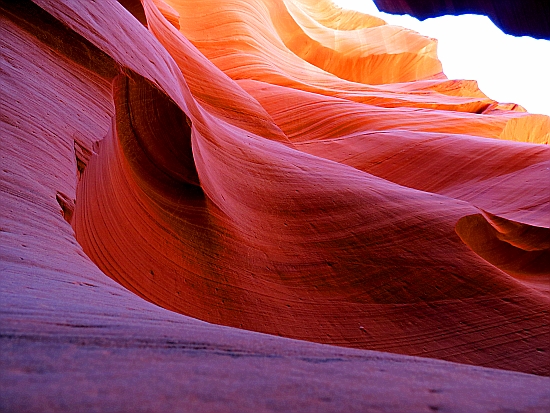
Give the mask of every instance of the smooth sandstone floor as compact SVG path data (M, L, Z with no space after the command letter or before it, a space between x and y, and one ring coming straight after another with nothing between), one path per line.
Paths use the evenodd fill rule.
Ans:
M163 411L193 406L193 411L484 411L502 408L542 412L550 405L549 378L344 347L372 349L545 375L550 374L548 272L548 147L508 139L543 143L549 136L548 118L526 114L515 106L497 105L468 82L446 81L430 48L416 47L430 41L391 29L404 39L384 46L385 27L372 36L380 39L379 55L398 54L363 62L364 67L396 67L390 79L372 77L357 82L360 71L345 73L350 64L318 67L347 51L351 57L374 52L351 31L326 49L334 16L311 2L242 2L241 7L193 2L126 4L136 15L141 10L150 32L117 3L47 2L5 4L2 19L2 323L2 411L74 411L78 405L88 411ZM343 13L338 19L355 30L377 30L382 23ZM312 58L291 33L314 40ZM244 330L210 324L159 308L141 298L188 316ZM205 17L210 12L227 19L227 27Z

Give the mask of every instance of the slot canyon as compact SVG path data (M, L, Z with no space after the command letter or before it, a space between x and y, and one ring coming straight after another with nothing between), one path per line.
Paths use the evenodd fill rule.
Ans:
M550 116L529 113L519 104L496 101L482 93L475 80L448 80L437 57L437 41L369 15L339 8L328 0L22 0L1 2L0 243L0 410L4 412L173 412L331 412L508 411L547 412L550 402ZM396 0L390 11L413 11ZM545 21L532 27L542 38Z

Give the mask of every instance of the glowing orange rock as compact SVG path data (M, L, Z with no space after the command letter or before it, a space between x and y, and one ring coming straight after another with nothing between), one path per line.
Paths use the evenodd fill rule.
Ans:
M207 322L320 343L414 355L544 375L549 375L550 233L550 152L547 146L550 130L549 117L527 114L518 107L499 105L479 91L475 82L447 80L436 57L434 41L373 18L332 8L328 2L259 0L233 3L219 0L122 2L141 23L116 3L38 1L6 5L2 39L8 68L3 78L7 122L2 125L3 149L9 158L3 180L6 233L33 233L29 267L15 259L22 247L10 249L3 260L11 271L57 277L95 286L104 274L145 299L160 306ZM167 314L121 290L105 278L100 293L74 293L100 302L84 309L69 296L67 308L101 319L115 310L129 318L128 305L161 318ZM211 340L235 342L257 335L180 318ZM50 288L56 321L63 313L63 295L45 279L36 281L46 296ZM26 302L25 281L15 282L14 309ZM140 323L120 329L121 334L136 334ZM94 275L89 281L78 278L81 268ZM292 349L296 345L281 339L275 347ZM535 380L531 390L539 394L544 382Z
M506 337L518 328L500 320L514 315L527 324L546 319L548 251L544 244L534 253L503 241L502 254L514 247L526 262L533 258L538 264L508 264L484 252L485 228L477 225L465 231L465 223L488 212L548 234L548 180L536 180L522 186L517 184L525 175L544 176L550 156L546 147L483 138L502 138L511 121L526 119L514 138L534 142L548 139L548 118L507 110L481 115L492 103L470 82L427 80L379 85L350 82L303 61L281 33L290 33L293 26L303 37L306 22L318 41L342 32L314 23L314 2L283 3L257 0L236 8L225 2L174 2L169 5L180 15L180 26L167 23L152 1L143 3L149 28L175 58L190 88L190 111L177 116L180 109L138 76L118 77L114 89L117 117L100 153L81 182L74 224L78 240L103 271L140 295L167 308L205 320L251 330L326 343L383 350L528 371L542 368L546 336L533 335L523 341L494 340L486 347L478 343L484 336ZM419 59L433 59L433 49L425 48L413 55L406 50L385 64L395 67L393 81L402 82L400 67L416 67ZM329 55L356 41L358 52L368 54L367 32L361 27L360 34L345 32L344 43L335 43ZM189 40L238 83L226 77L199 54ZM192 127L178 127L178 116L187 119ZM198 181L182 177L196 168ZM401 36L419 37L412 32L401 32ZM179 156L192 148L192 155Z

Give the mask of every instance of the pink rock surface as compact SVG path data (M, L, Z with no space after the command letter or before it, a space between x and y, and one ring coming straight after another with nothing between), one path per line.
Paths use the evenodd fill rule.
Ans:
M502 106L483 95L472 82L446 80L429 40L363 15L342 13L325 2L260 0L247 2L142 2L100 2L39 0L4 4L2 16L1 230L2 246L1 386L3 411L169 411L191 407L192 411L409 411L517 409L543 412L550 402L549 379L533 375L550 375L549 279L550 153L544 144L550 135L549 118Z

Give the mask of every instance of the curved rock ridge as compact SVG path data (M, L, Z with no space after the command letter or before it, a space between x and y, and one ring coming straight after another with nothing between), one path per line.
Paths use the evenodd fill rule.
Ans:
M446 79L436 55L436 41L365 15L340 10L327 1L299 0L153 0L113 2L35 0L4 4L2 30L4 64L3 155L7 160L3 173L4 233L41 231L34 263L39 268L78 274L78 265L100 271L142 298L164 308L211 323L312 342L424 357L550 376L550 149L550 118L526 113L520 106L493 102L471 81ZM47 252L57 242L72 242L70 268L63 270L63 254ZM24 265L6 253L8 266Z

